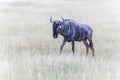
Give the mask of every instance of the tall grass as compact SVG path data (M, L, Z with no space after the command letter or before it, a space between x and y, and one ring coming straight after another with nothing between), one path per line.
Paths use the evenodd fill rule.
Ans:
M70 0L64 0L60 1L50 0L46 1L38 0L40 1L35 0L25 1L2 2L0 6L0 80L119 80L120 78L120 56L119 51L120 53L120 47L119 43L120 39L120 20L119 1L111 0L103 1L93 0L89 1L89 0L82 1L74 0L76 1ZM92 27L94 32L93 37L94 44L95 50L95 58L92 58L91 51L89 51L89 55L87 58L85 55L85 48L82 42L76 42L75 49L76 54L74 57L71 50L71 44L66 44L61 55L59 55L59 48L63 38L60 35L57 40L52 38L52 27L49 19L52 15L54 20L58 19L62 16L66 18L71 18L81 23L87 23Z

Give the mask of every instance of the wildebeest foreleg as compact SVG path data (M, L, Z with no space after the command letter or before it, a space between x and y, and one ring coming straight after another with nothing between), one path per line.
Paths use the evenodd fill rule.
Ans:
M60 55L62 52L62 50L66 42L66 40L64 39L61 46L60 47Z
M89 46L87 41L85 39L83 42L86 48L86 57L88 54Z
M72 51L75 56L74 50L74 47L75 43L73 39L72 41Z

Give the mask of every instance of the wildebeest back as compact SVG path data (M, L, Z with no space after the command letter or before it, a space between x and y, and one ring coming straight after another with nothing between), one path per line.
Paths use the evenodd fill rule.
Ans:
M72 29L76 31L73 31L74 33L73 32L74 38L76 41L80 41L84 39L86 39L89 34L88 35L89 30L91 33L91 28L86 24L80 24L76 22L75 23L74 25L74 21L70 21L72 22L72 27L75 27Z

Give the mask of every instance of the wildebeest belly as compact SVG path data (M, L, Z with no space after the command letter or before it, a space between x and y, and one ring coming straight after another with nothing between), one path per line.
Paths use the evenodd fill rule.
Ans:
M87 37L87 31L85 29L81 28L79 29L77 29L75 33L75 38L74 36L75 41L81 41L86 39Z
M74 40L76 41L80 41L88 39L86 38L88 37L83 37L81 38L81 37Z

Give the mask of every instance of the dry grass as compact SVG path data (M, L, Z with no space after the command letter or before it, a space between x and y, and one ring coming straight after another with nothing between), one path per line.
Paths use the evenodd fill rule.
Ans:
M81 1L77 0L73 1L74 0L63 0L59 1L51 0L46 1L44 0L39 0L12 1L14 0L9 1L5 0L6 1L0 1L0 80L119 80L120 78L120 47L119 43L120 39L120 15L119 7L120 9L119 0L105 0L107 1L89 0ZM73 57L71 49L71 44L66 44L63 51L63 55L59 55L59 48L62 41L62 37L60 35L58 39L52 39L52 28L49 19L52 15L54 19L60 19L60 15L66 18L72 18L79 22L84 23L90 24L94 31L94 35L93 37L95 49L95 58L92 58L91 53L89 55L86 59L85 54L85 48L82 43L77 42L75 47L76 55Z

